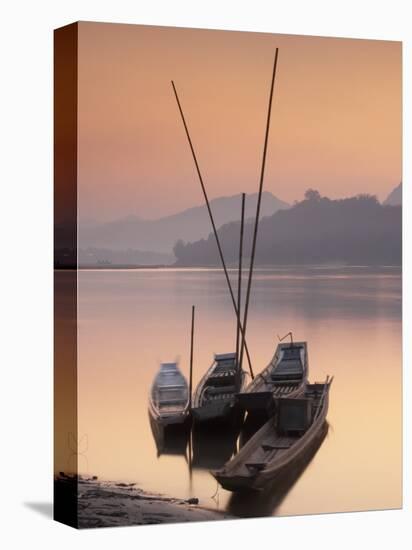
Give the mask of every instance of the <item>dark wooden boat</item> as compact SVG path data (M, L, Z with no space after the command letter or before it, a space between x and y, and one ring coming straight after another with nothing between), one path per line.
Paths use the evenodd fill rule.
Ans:
M307 344L306 342L292 342L288 343L279 343L272 359L267 367L250 382L250 383L241 393L237 394L236 399L240 406L250 414L263 414L268 417L272 415L274 410L275 399L279 397L293 397L302 392L306 384L309 370Z
M293 467L289 468L286 474L273 480L275 481L268 482L263 490L255 491L242 491L232 492L226 507L226 511L230 514L236 517L265 517L273 515L277 511L292 488L298 481L314 458L327 435L329 426L325 421L324 427L319 434L319 438L314 439L312 444L308 446L307 450L296 463Z
M214 361L200 381L195 391L193 399L192 415L195 423L236 423L240 418L241 409L236 402L235 396L244 387L246 379L246 373L238 369L235 352L225 354L215 354Z
M185 430L190 426L189 392L188 383L178 367L177 363L162 363L153 383L149 397L149 415L152 431L158 448L162 446L166 436L170 434L172 435Z
M211 473L224 488L231 491L252 490L263 490L269 483L273 483L284 478L306 454L310 453L316 442L324 437L325 425L328 408L329 390L333 379L326 378L325 383L307 384L301 394L295 398L277 397L276 402L276 415L268 420L226 465L221 469Z

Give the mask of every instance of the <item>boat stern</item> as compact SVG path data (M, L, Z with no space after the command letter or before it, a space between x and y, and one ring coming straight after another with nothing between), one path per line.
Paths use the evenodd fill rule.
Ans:
M235 475L230 475L221 469L222 470L218 470L210 471L211 474L224 489L231 492L249 492L251 491L255 492L260 490L260 488L255 486L255 480L256 476L252 475L247 476Z

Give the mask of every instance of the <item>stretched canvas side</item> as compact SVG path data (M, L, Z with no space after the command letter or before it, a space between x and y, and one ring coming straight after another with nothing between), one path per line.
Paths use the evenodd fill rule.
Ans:
M78 25L75 23L56 30L54 34L54 519L77 528L77 476L78 472L77 455L77 47Z

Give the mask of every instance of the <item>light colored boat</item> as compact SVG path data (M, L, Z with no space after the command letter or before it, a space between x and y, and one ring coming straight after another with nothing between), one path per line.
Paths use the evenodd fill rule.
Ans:
M235 353L227 353L225 354L215 354L213 363L199 382L194 394L193 401L192 415L195 423L207 423L214 422L235 423L240 417L241 409L236 402L235 396L244 388L246 377L246 372L238 370Z
M301 394L293 398L280 397L276 399L276 414L265 423L240 450L222 469L211 473L224 488L231 491L254 490L263 490L267 485L283 478L302 460L308 455L320 439L324 437L330 386L333 380L328 377L324 383L307 384Z
M152 386L149 397L149 415L153 434L157 442L161 441L164 437L166 432L178 431L189 426L190 422L189 397L189 392L188 383L178 367L177 363L162 363Z
M279 343L272 359L267 367L251 381L249 385L241 392L235 398L242 408L250 413L264 413L270 416L273 412L276 397L293 397L302 392L306 384L309 370L307 342L291 342L289 343Z

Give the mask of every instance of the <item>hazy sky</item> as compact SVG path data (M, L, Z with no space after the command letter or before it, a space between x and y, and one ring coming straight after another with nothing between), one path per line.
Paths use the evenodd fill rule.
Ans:
M170 83L173 78L177 87L210 197L257 191L274 49L280 47L268 153L265 188L286 202L301 199L305 190L311 187L332 198L370 192L383 199L401 179L401 42L325 38L111 24L81 23L79 27L79 211L81 219L111 219L132 214L152 218L175 212L202 202L200 188Z

